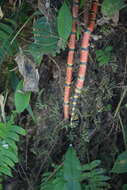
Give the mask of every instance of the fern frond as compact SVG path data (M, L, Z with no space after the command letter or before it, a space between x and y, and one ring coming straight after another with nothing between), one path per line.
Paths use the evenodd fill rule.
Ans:
M6 123L0 123L0 176L4 174L5 175L12 176L11 170L15 165L18 161L18 155L16 142L19 141L19 134L21 135L25 135L25 130L18 126L14 125L13 125L10 123L4 124Z
M112 46L107 46L107 47L101 50L97 50L96 53L97 61L99 62L99 66L103 66L109 64L110 60L111 62L112 56Z
M32 32L34 35L33 42L30 46L29 48L29 52L35 57L39 55L42 57L43 54L55 54L57 50L57 46L58 40L59 38L56 29L55 19L54 22L55 23L49 23L47 19L44 17L40 17L42 18L37 19L33 26L33 32Z
M124 0L104 0L101 7L101 11L104 16L111 17L116 13L118 12L123 8L127 6L127 5L126 5Z
M16 23L13 21L9 19L5 19L3 23L1 21L0 26L0 63L2 63L4 61L5 57L9 55L10 56L15 55L13 54L17 51L18 47L17 42L15 39L12 43L12 40L15 34L16 30Z
M99 168L100 162L101 164L100 160L95 160L88 164L84 165L82 169L83 171L82 177L82 181L86 182L83 185L83 189L86 190L101 190L108 189L109 187L109 185L107 181L110 179L109 177L105 175L105 170L101 168Z
M77 158L75 150L71 147L70 147L66 153L65 156L64 165L61 167L58 166L56 171L45 173L42 177L42 181L40 190L81 190L81 186L83 190L105 190L109 188L109 185L107 181L110 179L109 177L105 175L105 170L104 170L101 168L99 168L101 162L100 160L96 160L92 162L81 167L79 159ZM80 183L82 182L83 184Z
M52 172L43 173L45 174L42 176L41 187L40 185L40 190L58 190L56 189L60 190L58 189L64 190L64 182L65 184L63 176L63 169L62 171L61 167L57 166L56 170L57 170L56 174L54 171L54 176Z

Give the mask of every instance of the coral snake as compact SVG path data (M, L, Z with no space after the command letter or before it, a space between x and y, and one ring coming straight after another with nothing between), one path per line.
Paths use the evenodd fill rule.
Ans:
M95 24L96 17L98 6L98 0L93 0L90 13L88 20L88 24L87 29L84 30L83 35L81 46L80 55L80 64L79 68L77 82L76 80L74 95L72 105L70 123L71 121L71 124L74 119L75 111L78 99L80 97L81 91L83 87L86 73L88 59L89 49L89 43L91 35L91 32L93 32ZM74 61L74 57L76 41L76 35L77 21L79 6L79 0L73 0L72 17L73 15L72 31L70 37L68 46L69 48L67 60L66 80L65 84L64 99L64 118L65 120L69 119L70 115L70 109L69 105L70 101L70 95L72 79L73 67Z

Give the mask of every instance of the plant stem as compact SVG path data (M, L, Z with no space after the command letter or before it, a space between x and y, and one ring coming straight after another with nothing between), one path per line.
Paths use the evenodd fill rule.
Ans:
M118 115L121 127L122 131L124 144L125 148L126 151L127 149L127 143L125 130L123 124L120 114L120 112Z
M127 91L127 86L124 90L124 91L118 104L114 114L114 119L116 117L118 113L122 102L125 96Z

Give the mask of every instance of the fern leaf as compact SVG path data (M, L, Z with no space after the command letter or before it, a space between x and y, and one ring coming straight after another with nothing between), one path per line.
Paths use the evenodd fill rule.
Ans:
M7 157L6 157L2 155L2 157L0 157L0 162L4 164L8 165L8 166L13 168L14 166L14 162Z
M13 33L13 29L9 26L7 24L1 23L0 23L0 31L4 31L5 33L9 34ZM1 37L1 36L0 35L0 37Z
M12 131L24 136L25 134L26 136L26 131L22 128L19 126L15 125L11 125L12 127L11 126L11 131Z
M0 173L7 175L11 177L12 177L12 174L10 168L5 165L5 168L4 166L0 166Z
M0 23L0 63L2 63L5 58L6 55L12 56L17 50L18 49L17 42L15 39L13 42L12 44L12 40L14 36L16 31L15 32L14 26L13 28L14 24L14 21L11 21L11 19L6 19L7 22L3 23ZM13 22L13 25L12 24Z
M101 11L104 16L111 17L117 12L119 11L127 5L124 3L124 0L104 0L102 4Z
M97 50L96 53L97 61L99 62L99 66L101 66L109 64L110 60L111 62L112 54L112 46L107 46L107 47L101 50Z
M95 160L91 162L91 163L83 165L82 167L82 171L92 170L93 169L100 165L101 161L99 160Z
M96 160L94 161L90 162L92 163L87 164L84 166L83 167L83 172L86 172L82 174L82 182L84 179L87 183L88 184L84 184L84 190L104 190L106 186L106 190L107 189L109 188L109 184L106 182L110 179L109 177L105 175L105 170L104 170L101 168L96 168L99 167L100 163L101 163L100 160Z
M15 142L16 141L14 141L11 139L6 139L6 142L12 150L12 151L17 152L18 148L17 150L17 146Z
M17 155L10 150L8 149L4 149L0 148L0 151L1 155L5 156L11 159L13 162L18 163L18 160Z
M8 132L6 135L6 138L8 138L18 142L19 141L19 137L16 133L9 131Z
M61 167L60 169L58 165L56 176L55 174L55 176L50 172L45 173L42 177L41 189L39 190L57 190L62 189L60 190L65 190L64 187L65 182L62 174L64 173L61 173Z
M110 187L107 181L110 179L109 177L105 175L105 170L99 168L101 161L99 160L92 161L92 162L83 166L83 168L81 168L80 162L76 155L76 154L75 150L71 147L70 146L67 152L66 151L65 157L64 164L62 168L58 168L58 170L57 172L53 172L53 175L51 172L47 173L44 174L42 178L41 189L39 190L81 190L81 181L83 181L82 187L84 187L82 189L87 190L104 190L109 188ZM83 171L83 173L80 172Z
M24 135L25 135L25 131L19 127L14 125L15 126L11 125L11 122L7 122L9 123L0 123L0 175L5 174L9 176L12 176L11 172L11 168L13 168L16 162L17 163L18 161L18 157L17 146L15 142L19 141L19 134Z
M57 31L56 33L56 28L55 24L53 26L53 23L49 23L47 19L44 17L40 17L42 18L37 19L33 26L34 41L29 48L29 51L35 58L39 53L41 57L44 54L52 54L56 53L57 49L57 45L59 37L58 36ZM55 23L55 19L54 22Z
M10 27L10 24L14 30L17 29L17 22L16 24L15 20L9 18L5 18L4 20L7 24L8 22Z

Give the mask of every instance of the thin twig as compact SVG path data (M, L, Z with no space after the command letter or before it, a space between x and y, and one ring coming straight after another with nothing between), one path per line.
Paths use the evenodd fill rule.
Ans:
M64 163L63 162L52 172L54 173L51 173L51 174L47 179L48 182L53 176L54 178L54 176L57 172L63 165Z
M114 119L116 117L118 113L123 100L126 94L127 90L127 88L125 88L122 95L120 100L118 104L114 114Z
M25 176L25 178L29 186L30 190L34 190L33 185L32 185L30 180L29 180L28 176L25 171L22 165L23 164L19 164Z
M125 150L127 150L127 146L126 135L125 131L122 120L120 114L120 112L118 115L121 127L122 131L124 144L125 148Z
M31 19L34 15L33 15L31 16L30 16L22 26L17 32L11 41L10 44L12 44L17 37L26 25Z

